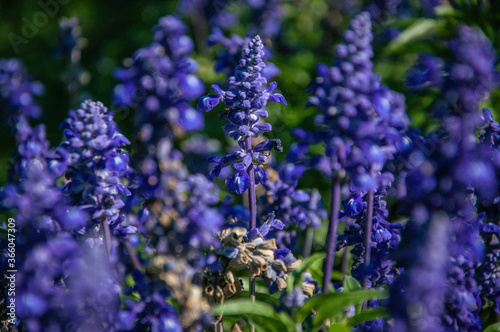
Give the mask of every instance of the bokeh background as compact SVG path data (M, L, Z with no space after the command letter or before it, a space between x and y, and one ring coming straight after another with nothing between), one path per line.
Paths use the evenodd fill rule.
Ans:
M57 128L71 107L71 98L66 90L63 78L68 67L68 60L54 57L58 39L58 21L64 17L78 17L85 43L81 56L81 62L88 82L81 91L80 100L91 98L111 107L112 91L117 82L112 75L115 69L122 66L135 50L150 43L152 39L151 30L161 16L179 13L179 2L174 0L127 1L65 0L65 5L55 1L0 1L0 58L18 57L27 68L33 80L41 81L46 87L46 93L37 100L45 111L40 121L46 124L48 136L53 146L59 145L62 134ZM312 118L316 110L306 107L307 89L316 75L315 66L321 62L329 64L334 60L334 47L353 14L377 1L283 0L284 17L279 33L270 45L274 55L272 60L282 71L275 79L282 93L288 99L288 107L270 105L270 122L273 126L272 136L280 138L285 148L293 141L289 130L299 125L306 128L313 125ZM399 1L397 11L384 13L374 22L375 71L382 76L382 81L392 89L404 93L407 99L407 110L415 125L425 129L433 125L426 111L434 96L430 93L421 94L406 89L404 84L406 72L414 62L420 52L429 52L442 56L447 56L440 38L452 36L456 28L461 22L480 27L498 49L500 45L499 29L500 23L500 1L488 2L489 11L475 13L466 8L459 12L426 15L423 1L407 1ZM191 17L178 14L190 28L189 34L194 38L196 45L194 56L200 66L199 75L206 83L224 79L213 71L217 49L207 47L205 38L213 27L207 25L200 27L199 22ZM6 122L2 120L0 127L0 184L5 183L10 154L15 148L14 139ZM53 17L49 16L45 23L36 28L36 32L15 48L12 44L13 34L22 37L27 21L33 23L38 12L45 10L39 3L57 3L58 7ZM251 19L250 11L243 1L213 0L227 2L225 9L235 13L239 19L239 24L223 32L228 36L233 32L245 36ZM215 113L206 116L205 134L229 144L221 129L223 123ZM115 118L125 135L131 138L133 110L120 110ZM417 31L407 40L401 40L401 31L417 23ZM492 97L489 107L495 113L495 105L500 98L496 92ZM303 181L314 181L314 173Z

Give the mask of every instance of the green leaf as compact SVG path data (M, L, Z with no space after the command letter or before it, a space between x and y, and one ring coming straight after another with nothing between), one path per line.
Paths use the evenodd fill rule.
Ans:
M293 292L293 287L299 283L302 275L305 272L315 264L322 261L326 257L326 253L316 253L303 260L299 267L294 270L289 276L287 280L287 292Z
M267 331L275 331L279 332L284 331L295 331L295 324L291 317L286 314L287 313L281 312L277 313L271 305L261 302L253 302L249 299L237 299L217 307L213 308L212 313L215 315L223 314L225 316L236 316L244 319L255 326Z
M296 274L300 275L305 272L308 269L315 263L319 261L321 261L326 258L326 253L316 253L303 260L300 266L294 270L294 274Z
M347 306L360 303L364 301L376 298L380 299L385 298L388 296L386 291L372 290L360 290L347 293L334 293L324 294L314 297L302 306L296 313L296 321L301 322L310 314L313 309L321 308L321 316L319 310L314 320L321 324L326 319L333 316L338 313L340 313L345 310Z
M380 318L386 318L390 317L390 316L384 308L373 308L375 309L370 309L363 311L362 312L351 317L346 322L348 326L353 326L358 325L366 321L369 321L374 320Z
M407 28L401 32L399 36L388 44L386 50L387 54L391 54L396 53L409 44L430 35L436 31L442 26L444 25L444 21L440 20L426 18L422 18L417 20Z
M328 329L328 332L353 332L344 324L334 323L330 325Z
M274 296L266 293L257 292L256 295L256 300L259 301L265 302L274 305L278 305L279 303L279 297ZM241 292L240 297L245 298L245 297L248 298L249 296L249 291L246 290Z
M491 325L487 326L483 332L500 332L500 323L496 323Z
M356 291L362 289L361 285L360 284L356 279L351 276L346 276L343 284L345 292L349 292Z
M452 7L448 5L442 5L434 8L434 13L435 11L436 16L447 16L456 17L460 16L460 12L459 12L455 9Z

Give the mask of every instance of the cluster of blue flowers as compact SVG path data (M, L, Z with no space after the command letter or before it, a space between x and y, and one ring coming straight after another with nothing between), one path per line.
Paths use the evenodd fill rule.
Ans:
M44 86L39 82L32 82L23 65L16 59L0 59L0 100L4 106L6 119L12 127L23 118L27 120L34 119L38 119L41 115L42 111L38 104L34 101L34 98L43 94L44 90Z
M482 210L482 204L491 205L497 192L496 174L498 166L495 148L491 148L492 119L487 110L482 119L479 114L479 104L494 85L493 79L495 55L491 45L478 30L463 26L458 29L458 37L448 43L455 57L453 61L446 62L428 55L422 57L414 70L410 72L409 82L420 88L422 84L439 87L443 96L432 105L435 116L442 121L439 129L429 134L425 138L413 137L408 158L406 180L411 219L402 238L407 242L401 258L406 261L407 279L403 287L399 284L393 290L391 307L396 318L396 327L417 330L438 330L443 329L481 331L482 321L478 313L484 302L480 301L481 285L476 270L485 270L482 266L485 247L485 241L480 237L482 228L490 228L494 234L497 225L483 224L484 216L479 218L476 212ZM422 258L432 250L436 258L425 263L413 260L416 252ZM476 130L485 124L489 124L482 134L482 141L477 137ZM431 281L424 287L420 279L423 272ZM413 312L407 311L410 304L419 306L421 310ZM436 237L436 228L442 231L440 243ZM445 242L446 248L436 250L437 246L442 247Z
M323 113L314 119L320 129L310 134L298 129L295 135L302 140L294 146L290 154L292 160L302 160L310 145L322 142L325 146L325 156L314 156L308 163L332 179L332 194L329 231L327 238L327 258L325 262L323 278L323 292L327 292L331 280L330 273L333 268L337 229L340 215L346 222L346 232L340 239L340 248L347 246L354 246L352 252L354 259L353 273L365 287L390 284L399 270L392 268L389 256L398 246L400 224L392 224L386 220L388 216L385 201L381 199L394 179L393 175L386 171L386 166L405 146L405 134L406 126L409 121L404 109L404 97L381 84L379 76L373 73L371 20L369 14L365 12L352 19L350 27L344 34L344 43L336 47L337 57L331 69L324 65L318 65L319 76L310 89L315 93L308 103L319 108ZM340 213L341 187L348 183L352 197L343 201L344 211ZM353 220L359 219L357 223L349 223Z
M126 137L121 134L113 120L113 114L101 103L88 100L82 104L80 109L70 112L68 118L63 124L65 140L56 151L58 157L51 161L50 166L56 176L64 175L68 181L62 189L63 193L70 197L73 204L85 209L92 218L86 226L87 243L91 246L100 241L92 236L95 231L96 225L108 226L118 234L124 234L135 233L136 229L132 227L122 227L121 223L125 217L119 213L125 204L123 198L132 194L120 179L130 172L128 152L123 148L130 143Z
M310 124L306 118L291 133L295 141L289 148L272 132L276 117L269 113L288 104L273 80L281 70L270 62L272 41L286 34L282 20L293 5L281 0L246 0L236 3L229 1L181 0L177 8L192 19L189 27L177 16L163 16L152 30L152 42L136 51L113 75L118 82L113 91L111 108L90 99L76 104L62 123L63 142L52 148L44 124L34 125L44 114L35 99L45 92L42 84L31 79L18 59L0 60L0 104L18 147L9 166L8 182L0 188L0 211L15 220L16 230L0 225L0 244L4 244L4 235L15 231L15 266L12 250L0 248L0 265L4 271L16 269L16 296L6 292L7 272L0 281L0 319L3 326L20 331L223 331L230 323L232 331L260 328L311 330L352 328L361 331L480 331L500 313L500 126L491 110L482 107L500 83L495 46L479 29L464 24L434 42L440 52L419 54L405 77L405 93L413 98L431 91L425 132L411 126L404 95L384 84L373 61L379 36L390 30L391 20L411 15L414 10L410 1L359 1L350 5L356 13L335 49L333 65L319 64L303 106L317 112ZM85 43L76 18L62 19L56 56L70 59L68 82L73 104L83 99L80 54ZM212 85L213 94L205 94L206 63L213 52L206 52L206 45L216 48L213 77L225 77L227 82ZM197 132L205 128L204 112L215 124L217 108L222 130L228 138L226 143ZM114 114L124 110L133 112L131 141L122 133ZM414 23L428 25L441 1L423 1L417 10L429 18ZM240 21L251 20L244 30L252 37L225 36ZM6 303L16 302L16 323L6 319ZM255 300L272 303L262 312L245 312L245 307L256 308ZM392 44L393 50L408 37L408 32ZM274 45L278 51L287 43L281 40ZM449 12L442 11L439 20L445 20ZM454 2L449 11L462 8ZM192 27L195 41L187 34ZM284 158L273 153L286 151Z
M282 151L280 139L266 140L252 147L252 138L257 138L261 133L272 131L272 126L267 123L260 122L260 120L269 117L268 112L264 108L269 101L287 104L285 98L280 94L274 92L278 85L274 81L267 86L267 79L260 74L266 66L264 59L263 44L258 35L243 50L243 55L236 68L235 75L228 79L229 86L226 91L214 84L212 88L217 95L207 95L201 98L198 103L198 109L207 112L213 109L221 100L230 108L223 114L229 123L224 126L224 131L239 144L240 150L221 157L214 157L210 160L218 165L209 173L212 178L218 176L223 167L232 166L236 172L226 179L226 185L230 191L240 194L250 188L251 181L257 184L266 182L269 177L269 173L260 166L269 160L264 153L273 150Z

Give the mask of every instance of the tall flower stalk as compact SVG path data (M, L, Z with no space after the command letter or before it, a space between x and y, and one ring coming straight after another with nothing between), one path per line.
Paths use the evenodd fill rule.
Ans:
M482 296L478 281L483 281L481 272L487 265L488 261L483 261L485 243L490 245L488 232L498 233L498 226L483 224L484 215L476 215L479 209L496 204L494 197L498 197L498 169L497 152L494 147L495 125L490 114L486 111L481 119L479 112L480 103L488 97L490 91L497 83L494 78L498 74L495 70L495 53L490 43L478 29L460 25L457 37L448 43L454 58L449 62L430 55L423 55L408 77L408 82L412 88L422 89L429 86L439 88L442 97L435 101L432 107L436 119L440 120L438 129L423 137L413 135L407 161L419 159L419 163L406 162L408 169L406 179L411 218L403 235L404 246L398 256L405 265L405 273L401 282L392 286L389 307L394 317L394 331L405 329L416 331L481 331L482 320L479 314ZM447 231L440 241L433 240L434 216L438 214L443 215L440 222ZM415 261L413 257L427 257L430 251L437 252L446 240L447 246L442 259L428 259L423 265L420 259ZM423 275L429 275L432 270L432 281L423 287L419 279ZM488 125L477 138L477 129L486 124ZM422 146L423 141L433 149Z
M332 178L329 223L326 247L326 258L324 263L322 292L328 292L333 269L338 227L342 185L346 182L366 200L366 209L363 253L365 266L369 266L371 261L373 208L375 192L385 185L390 177L384 170L387 161L393 159L397 151L397 146L401 144L408 119L405 113L404 98L381 84L379 76L373 73L371 20L368 13L364 12L355 17L351 22L350 28L344 33L343 43L336 47L337 58L330 69L325 65L318 65L319 76L312 85L313 97L309 98L308 104L318 107L323 113L316 118L316 123L322 127L314 133L296 132L304 140L293 148L294 158L301 160L307 149L307 145L323 142L326 147L325 155L312 159L312 166L318 169L326 176ZM368 280L363 280L363 285L368 288Z
M103 243L108 263L112 265L113 245L112 234L126 235L137 232L137 228L132 226L123 226L124 216L120 213L125 204L123 199L132 194L120 179L132 171L129 166L129 154L123 147L130 143L126 137L120 133L119 128L113 120L113 114L101 103L88 100L81 104L81 108L69 113L69 118L62 124L65 129L65 140L57 150L59 157L51 162L52 169L58 176L63 174L68 181L62 191L71 198L73 205L78 206L89 214L90 218L81 233L89 247L98 247Z
M250 230L256 229L257 223L257 201L255 189L255 184L264 183L269 179L269 173L260 165L268 161L268 157L264 154L274 149L282 151L280 140L266 140L252 147L252 139L264 132L269 132L272 128L270 124L259 121L269 116L265 107L268 101L272 101L286 104L286 100L281 94L273 93L277 86L276 81L267 86L267 80L260 74L266 66L264 59L264 45L258 35L243 50L241 58L233 76L228 79L229 87L225 91L216 85L211 86L217 95L206 95L199 100L198 109L207 112L214 108L222 100L228 108L226 113L223 113L229 122L223 129L229 136L238 142L240 150L222 157L213 157L209 160L217 164L210 174L211 179L220 174L223 167L232 166L235 171L234 175L227 177L225 181L227 188L232 192L243 194L247 189L250 214ZM255 278L250 279L250 298L255 301Z

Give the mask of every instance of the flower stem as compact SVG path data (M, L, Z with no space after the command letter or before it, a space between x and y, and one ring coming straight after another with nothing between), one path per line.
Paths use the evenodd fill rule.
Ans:
M312 249L313 237L314 230L312 227L308 227L306 234L306 237L304 247L303 257L305 258L309 257Z
M370 190L367 195L367 213L365 227L365 232L364 245L365 249L364 256L364 262L366 269L370 265L371 257L371 242L372 224L373 214L374 194L373 190ZM368 277L365 277L363 281L363 288L368 288Z
M103 233L103 242L105 249L107 262L108 262L109 267L111 267L111 238L109 225L107 221L103 220L101 223L101 225Z
M255 185L255 176L254 171L253 164L251 164L248 169L250 185L248 193L248 202L250 213L251 219L250 217L250 222L249 229L252 229L256 227L257 204L256 200ZM249 292L250 298L255 303L255 292L256 294L255 285L255 279L250 277L250 288ZM245 142L246 148L246 152L250 153L252 146L251 137L247 137ZM250 325L249 330L252 332L256 331L254 325Z
M125 241L124 240L124 245L127 252L135 269L142 271L142 266L138 257L134 249L130 243L131 242Z
M257 208L255 188L255 175L253 165L252 163L248 168L248 172L249 176L250 184L248 195L249 208L251 217L250 222L250 229L255 228L256 226L256 220ZM251 137L246 137L246 152L249 153L252 148Z
M346 277L349 266L349 258L350 254L348 248L349 247L344 247L343 254L342 253L341 270L342 275L344 278Z
M323 268L323 276L322 293L325 294L329 292L329 285L331 281L331 277L334 264L336 242L337 238L339 209L340 207L341 190L340 185L340 179L336 176L332 176L331 193L331 203L329 219L329 225L328 229L327 238L326 253L327 253Z
M256 297L256 282L255 278L250 278L250 290L249 292L251 301L255 303ZM249 332L255 332L255 326L251 324L250 324L249 328Z
M221 320L214 324L214 332L223 332L223 325L222 318Z

